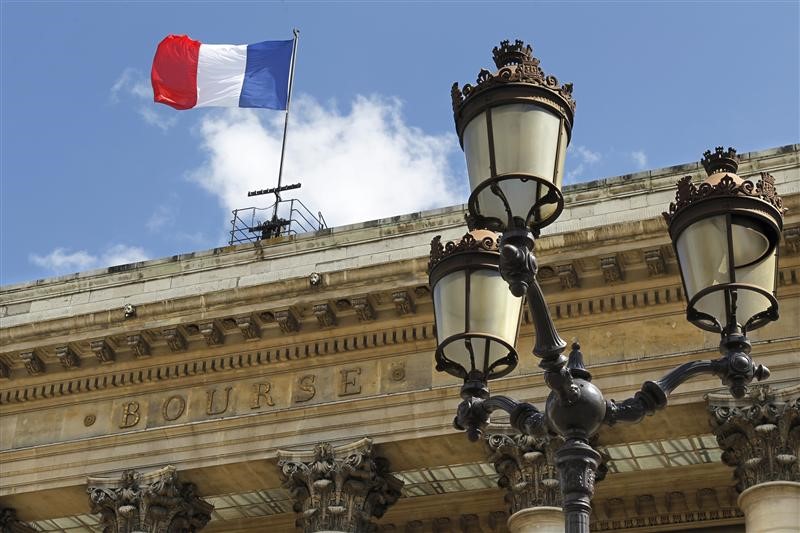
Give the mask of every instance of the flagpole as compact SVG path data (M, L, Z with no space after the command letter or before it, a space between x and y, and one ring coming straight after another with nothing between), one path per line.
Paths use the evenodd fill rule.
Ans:
M282 143L277 187L275 192L276 198L273 213L273 221L277 220L278 209L278 205L280 201L280 193L284 160L290 106L294 77L297 47L299 38L299 30L295 27L293 30L294 39L290 66L290 70L285 117L284 129Z

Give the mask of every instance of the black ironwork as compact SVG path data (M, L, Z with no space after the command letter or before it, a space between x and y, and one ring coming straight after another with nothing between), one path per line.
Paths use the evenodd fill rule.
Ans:
M561 481L566 528L568 533L588 533L591 502L600 455L590 442L601 426L622 422L635 423L667 406L669 395L683 383L699 375L717 375L734 397L743 398L751 381L767 379L768 368L752 363L746 332L777 318L777 301L774 296L756 287L733 283L724 287L727 299L734 318L729 315L724 325L694 309L690 300L687 318L694 324L721 333L720 359L688 362L669 372L658 381L646 381L634 396L619 402L605 399L585 367L579 345L574 343L568 357L562 355L567 345L558 334L536 277L537 267L534 249L537 228L526 221L514 221L507 201L494 180L485 183L504 202L509 219L499 243L499 271L514 296L526 295L536 337L533 354L539 358L545 381L550 390L543 413L534 405L503 396L490 396L485 373L460 371L465 380L453 426L466 432L470 440L478 440L495 410L508 412L512 428L531 437L555 432L566 440L557 453L557 464ZM665 215L674 241L681 230L700 217L719 214L731 209L742 209L763 219L766 233L781 228L782 206L771 176L763 173L758 185L724 176L716 185L706 183L696 188L688 178L679 182L677 200ZM459 138L465 125L477 112L469 108L472 93L491 89L519 75L519 68L506 66L503 76L481 71L476 87L453 88L453 104ZM743 327L734 320L737 290L755 290L768 298L771 307L754 316ZM514 46L505 42L494 52L508 65L532 65L538 70L538 60L532 61L531 50L518 41ZM710 172L736 172L735 151L718 149L714 154L707 152L702 162ZM468 219L470 229L500 227L503 223L485 219L471 201ZM441 249L432 249L431 264L441 262ZM704 200L724 195L728 201L718 204ZM557 90L567 104L572 103L570 86L566 96ZM687 211L685 207L702 202L702 209ZM568 106L571 122L573 107Z
M229 244L253 243L259 240L319 231L328 227L320 211L315 215L298 199L280 200L271 206L264 208L251 207L234 210L232 216Z

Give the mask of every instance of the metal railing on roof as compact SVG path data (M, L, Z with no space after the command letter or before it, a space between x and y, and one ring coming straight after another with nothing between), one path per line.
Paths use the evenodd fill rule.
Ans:
M233 210L229 243L230 245L255 242L261 240L313 232L326 229L327 225L321 212L314 215L299 199L279 200L276 211L275 204L265 208L251 207Z

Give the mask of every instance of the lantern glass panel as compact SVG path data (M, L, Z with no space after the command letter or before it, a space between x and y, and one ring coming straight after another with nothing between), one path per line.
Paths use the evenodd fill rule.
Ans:
M768 292L774 292L777 256L777 247L765 260L736 269L736 282L758 286ZM745 290L739 290L737 294L737 319L743 325L756 314L766 310L772 305L771 301L764 295L755 291Z
M526 104L512 104L492 108L492 125L497 174L517 173L534 175L554 182L561 129L561 121L558 116L540 107Z
M484 111L471 120L464 130L463 137L463 144L471 190L491 176L491 171L489 149L489 137L486 116L486 112Z
M501 338L514 345L518 329L521 305L522 299L512 295L508 289L508 285L502 278L499 271L487 270L476 270L471 273L470 284L470 331L488 333ZM507 351L498 356L502 357L507 355Z
M732 282L729 269L727 231L725 214L699 220L686 228L679 236L676 245L676 249L685 285L687 300L691 300L700 290L713 285ZM725 304L722 290L708 294L695 303L695 310L715 317L721 325L725 323Z
M491 108L477 115L466 127L462 136L471 190L474 191L490 177L506 175L521 175L521 178L498 181L497 185L509 203L513 217L525 221L531 208L548 193L548 188L535 180L525 179L524 176L535 176L553 184L560 189L563 177L564 161L568 142L566 127L557 115L538 106L526 104L509 104ZM480 215L505 222L508 217L503 201L487 186L478 194L477 203ZM545 219L554 214L558 207L558 202L540 205L533 218L534 222ZM495 168L492 173L490 147L494 150ZM487 113L491 114L491 132L487 123Z
M453 335L464 332L466 305L466 296L465 287L466 271L455 271L441 278L436 284L433 291L437 338L439 342Z
M476 369L486 372L493 362L510 354L508 347L492 338L497 337L513 347L518 329L522 299L512 296L498 271L486 269L469 269L452 272L438 280L433 289L433 293L437 330L437 340L445 357L468 371ZM464 337L447 342L453 335L464 335Z
M735 267L737 268L751 264L761 260L767 255L770 250L770 244L765 231L760 229L749 220L743 217L732 217L732 243L733 241Z

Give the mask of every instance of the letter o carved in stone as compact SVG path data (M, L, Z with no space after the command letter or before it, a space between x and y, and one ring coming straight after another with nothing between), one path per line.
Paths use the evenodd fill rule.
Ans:
M162 412L163 418L167 421L173 421L177 419L185 412L186 405L186 401L181 395L174 395L166 399L162 407Z

